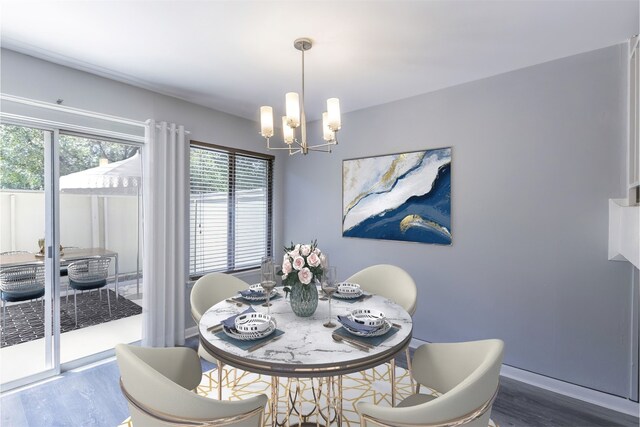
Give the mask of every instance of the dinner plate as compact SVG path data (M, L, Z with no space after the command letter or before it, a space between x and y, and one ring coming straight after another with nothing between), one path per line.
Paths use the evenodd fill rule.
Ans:
M266 292L262 288L260 285L260 291L256 291L256 293L261 293L257 295L246 295L239 294L239 297L245 299L249 301L266 301L267 297L267 296ZM271 291L270 298L273 298L276 294L277 296L277 291L275 289ZM255 285L254 285L249 289L256 290Z
M385 320L384 324L379 328L373 331L368 332L358 331L352 329L348 327L343 324L343 328L348 332L354 335L362 337L374 337L383 335L387 333L391 329L392 325L388 320Z
M274 318L269 321L269 326L264 331L260 332L252 332L244 333L232 328L224 327L223 328L224 333L228 336L235 339L243 341L247 341L256 340L266 337L272 334L276 330L277 326Z

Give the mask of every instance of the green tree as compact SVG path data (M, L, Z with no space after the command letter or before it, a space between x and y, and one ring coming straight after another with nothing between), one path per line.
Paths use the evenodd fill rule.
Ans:
M0 128L0 189L44 190L44 131L26 127L2 124ZM132 156L138 151L138 147L111 141L68 135L59 135L59 150L60 176L89 169L98 166L101 158L106 158L111 162L123 160Z
M40 130L16 126L0 125L0 188L9 189L42 190L44 186L44 132Z

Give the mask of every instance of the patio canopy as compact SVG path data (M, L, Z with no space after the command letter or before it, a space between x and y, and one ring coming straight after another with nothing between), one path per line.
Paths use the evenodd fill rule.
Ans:
M141 187L141 171L142 167L139 152L131 157L124 160L92 168L60 177L60 192L70 194L81 194L93 196L140 196ZM139 297L140 273L140 238L135 240L137 245L136 264L136 293L135 297ZM139 234L140 226L140 198L138 197L136 209L137 223L137 234ZM106 228L104 221L105 216L102 215L102 227ZM107 209L105 204L102 209Z
M60 177L60 190L64 193L70 193L102 196L115 195L127 195L136 196L139 194L141 182L141 164L139 152L131 157L121 161L110 163L106 165L92 168Z

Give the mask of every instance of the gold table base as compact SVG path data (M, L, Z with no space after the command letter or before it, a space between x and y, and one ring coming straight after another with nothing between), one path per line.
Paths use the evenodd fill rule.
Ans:
M264 426L274 426L273 412L277 413L276 425L288 427L299 425L304 427L340 426L333 404L330 411L331 422L327 423L322 414L327 415L327 390L328 378L322 378L323 391L319 398L314 394L313 388L318 388L320 378L311 379L279 378L274 390L275 378L269 376L247 372L226 365L221 371L222 385L222 398L226 400L241 400L263 393L270 397L265 413ZM391 406L390 366L386 364L366 371L342 376L342 416L341 425L347 427L360 426L360 419L354 406L357 401L365 401L383 406ZM205 373L196 391L201 395L214 399L218 399L218 373L216 369ZM412 386L408 373L405 369L396 367L396 380L397 402L412 394ZM337 378L334 377L332 397L337 395L338 389ZM118 427L134 427L130 420L126 420ZM429 394L430 390L422 388L421 393ZM492 420L488 426L496 427ZM321 411L317 409L319 399ZM300 411L303 415L301 420L298 414ZM299 388L298 396L294 392ZM293 405L298 411L292 410Z

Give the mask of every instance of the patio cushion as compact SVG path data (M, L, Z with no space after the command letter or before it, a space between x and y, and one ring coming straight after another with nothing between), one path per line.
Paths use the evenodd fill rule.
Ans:
M70 287L77 290L86 290L97 289L106 286L108 280L104 279L94 281L90 281L82 282L70 279L69 284Z
M40 297L44 296L45 292L44 288L39 289L27 291L14 292L0 291L0 299L9 302L16 302L23 301L40 298Z

